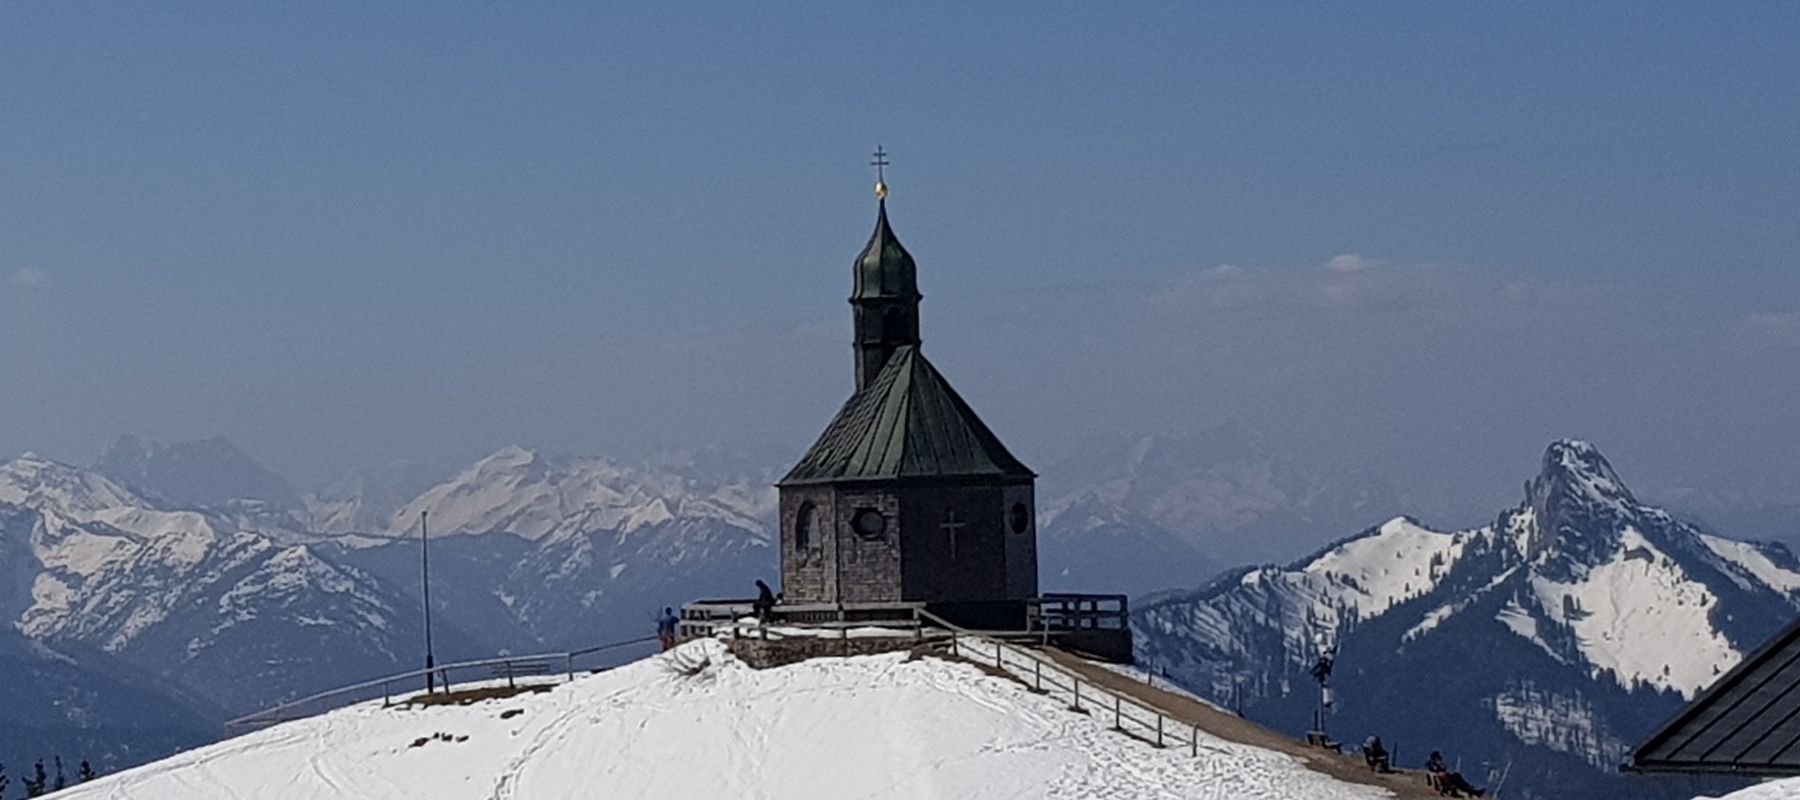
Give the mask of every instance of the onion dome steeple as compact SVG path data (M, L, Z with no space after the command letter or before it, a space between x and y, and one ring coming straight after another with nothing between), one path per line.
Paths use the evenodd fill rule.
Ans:
M872 165L879 171L875 191L878 201L878 218L870 240L854 263L853 293L850 300L853 307L856 357L856 385L859 391L869 384L899 347L920 345L918 305L922 297L917 288L915 262L895 235L889 222L885 205L888 189L885 179L886 153L878 147Z

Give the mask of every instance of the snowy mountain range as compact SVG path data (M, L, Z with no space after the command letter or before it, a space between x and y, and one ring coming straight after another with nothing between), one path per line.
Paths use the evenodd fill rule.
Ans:
M771 483L785 462L781 456L710 453L626 463L506 447L441 480L409 463L351 475L316 493L303 495L222 440L164 446L127 438L89 469L28 454L0 465L0 615L18 635L0 653L100 698L135 686L173 729L149 740L112 725L135 749L90 737L81 745L125 764L213 734L221 718L328 687L416 667L420 648L419 517L429 521L438 661L568 648L643 636L659 608L699 597L747 596L752 580L776 574ZM1373 726L1420 741L1451 742L1435 725L1394 722L1352 698L1358 673L1421 670L1443 658L1458 675L1465 640L1528 668L1456 681L1444 701L1480 703L1478 745L1539 747L1596 776L1628 742L1792 613L1800 576L1786 550L1717 538L1636 502L1592 447L1559 443L1524 503L1484 529L1439 534L1400 518L1285 568L1238 569L1205 589L1142 607L1144 655L1187 683L1289 730L1305 728L1311 707L1307 675L1321 632L1340 638L1342 687L1333 726ZM1115 440L1045 484L1042 573L1045 590L1143 591L1204 584L1217 570L1220 541L1252 539L1239 553L1299 552L1320 527L1389 512L1399 503L1378 480L1321 477L1271 458L1252 436L1227 430L1193 437ZM58 705L46 725L79 734L94 702ZM37 757L0 740L0 759L14 764ZM1646 651L1643 641L1680 644Z
M1613 774L1628 748L1800 611L1800 565L1784 546L1727 540L1638 501L1595 447L1577 440L1551 444L1521 503L1482 528L1453 532L1430 531L1408 518L1394 519L1290 564L1234 570L1197 591L1137 608L1140 660L1256 720L1298 734L1310 727L1321 696L1310 672L1324 654L1336 656L1326 730L1348 740L1379 733L1409 763L1433 749L1467 757L1462 769L1491 783L1505 778L1509 797L1613 796L1625 780ZM1692 797L1694 786L1664 780L1633 792Z

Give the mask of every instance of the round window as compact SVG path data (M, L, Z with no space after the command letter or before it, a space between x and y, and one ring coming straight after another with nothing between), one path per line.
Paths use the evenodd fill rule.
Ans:
M1024 503L1014 503L1009 512L1009 525L1014 534L1023 534L1030 528L1030 511Z
M886 525L885 517L879 510L872 508L861 508L854 513L851 520L852 526L856 533L864 537L871 538L880 536L884 533Z

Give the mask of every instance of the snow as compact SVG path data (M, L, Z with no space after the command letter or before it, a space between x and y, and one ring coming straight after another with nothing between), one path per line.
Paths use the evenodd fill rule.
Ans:
M1515 634L1535 644L1558 662L1565 662L1563 656L1556 652L1539 633L1537 620L1513 598L1497 613L1495 618Z
M1763 783L1734 792L1717 800L1800 800L1800 778L1789 778ZM1701 797L1694 800L1714 800L1708 797Z
M1530 580L1540 607L1555 620L1570 626L1578 636L1580 650L1592 665L1612 670L1622 686L1634 680L1677 691L1689 698L1715 678L1714 666L1736 664L1742 656L1710 622L1709 611L1717 599L1704 584L1693 580L1634 528L1628 526L1621 532L1620 549L1609 561L1591 568L1584 577L1567 584L1537 574Z
M1765 586L1783 594L1793 595L1800 592L1800 574L1778 565L1756 544L1703 534L1700 538L1714 554L1742 570Z
M1634 499L1612 467L1592 444L1581 440L1563 440L1552 444L1546 458L1554 461L1564 470L1564 477L1572 488L1596 508L1607 509L1621 515L1629 515L1636 505Z
M1595 707L1577 692L1559 692L1525 681L1510 685L1483 703L1490 706L1501 726L1522 743L1576 756L1597 769L1611 770L1629 753L1629 744L1607 732Z
M1403 517L1385 522L1375 534L1347 541L1308 564L1304 570L1308 574L1325 576L1335 581L1350 580L1351 586L1340 597L1365 618L1375 616L1400 603L1429 591L1457 559L1467 540L1467 535L1442 533L1424 528Z
M1198 758L1111 732L1103 722L968 665L902 654L814 660L776 669L754 671L731 658L717 641L706 640L544 693L461 706L414 709L360 705L246 735L69 789L58 798L181 797L190 800L307 800L353 796L370 800L421 798L509 799L583 797L678 798L722 797L834 798L1115 798L1122 800L1176 797L1343 800L1388 796L1382 789L1344 783L1305 769L1289 756L1220 740L1206 742ZM704 663L707 668L692 676L679 668Z
M397 511L388 524L390 534L417 529L420 512L429 512L431 536L472 535L501 532L533 541L546 541L592 531L617 531L624 535L684 519L719 521L757 535L764 535L762 518L773 509L773 490L767 487L756 490L737 484L707 490L674 473L632 469L600 458L548 458L514 445L479 461L444 483L432 487Z
M1496 587L1502 584L1519 569L1515 566L1507 569L1492 579L1482 587L1467 595L1454 601L1443 604L1429 612L1415 625L1403 635L1402 640L1408 641L1432 630L1443 621L1452 617Z

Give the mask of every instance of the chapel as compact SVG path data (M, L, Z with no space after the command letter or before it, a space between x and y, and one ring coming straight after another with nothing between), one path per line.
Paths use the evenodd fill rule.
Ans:
M856 389L809 450L778 484L781 528L781 580L786 603L865 603L924 602L937 608L1018 607L1038 595L1035 474L1012 455L922 351L919 290L914 259L895 235L886 206L888 191L884 176L876 183L877 213L873 234L852 264L853 363ZM886 166L878 150L876 168Z

